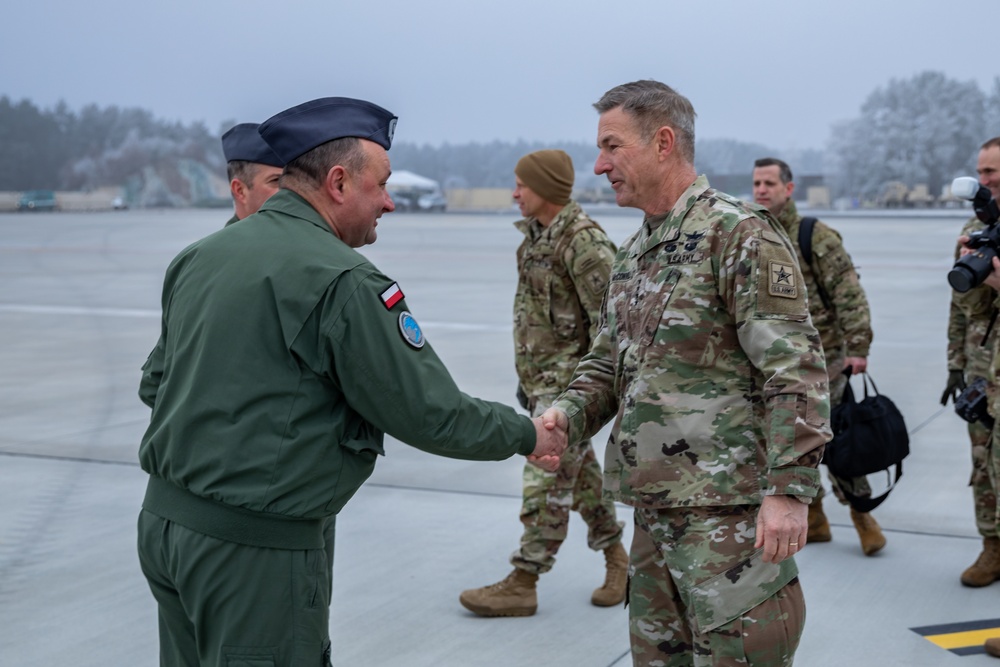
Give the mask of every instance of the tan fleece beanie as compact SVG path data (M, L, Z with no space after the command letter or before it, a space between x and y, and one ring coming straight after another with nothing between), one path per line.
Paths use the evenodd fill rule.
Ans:
M562 150L548 149L531 153L521 158L515 168L515 174L525 185L546 201L563 205L569 202L574 181L574 171L571 157Z

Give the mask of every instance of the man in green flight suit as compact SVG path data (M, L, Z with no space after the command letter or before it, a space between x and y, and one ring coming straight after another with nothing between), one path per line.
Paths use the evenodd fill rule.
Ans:
M314 100L279 113L261 125L258 132L286 165L279 190L254 214L187 247L169 264L163 286L161 336L144 366L139 397L152 408L151 421L140 445L139 460L150 479L137 525L140 564L159 607L161 665L272 665L312 667L330 664L329 627L330 575L322 529L372 473L385 433L430 453L472 460L498 460L520 453L553 470L566 443L564 432L518 414L512 408L462 394L424 336L399 287L353 249L375 241L378 218L395 207L385 188L390 172L388 153L397 118L383 108L361 100L337 97Z
M523 156L516 165L514 198L525 218L514 224L526 236L517 252L518 282L514 305L515 362L519 379L518 394L522 406L534 415L541 415L568 384L580 359L589 349L597 329L602 302L616 248L601 228L570 197L575 176L571 157L562 150L541 150ZM604 552L606 565L605 583L594 591L590 601L597 606L613 606L624 601L629 558L621 544L622 526L617 520L613 501L603 497L600 468L590 438L570 444L557 471L549 472L527 463L524 468L521 518L524 528L519 548L511 555L512 572L503 580L490 586L462 591L460 604L481 616L529 616L537 611L537 578L552 568L559 548L567 535L571 509L577 511L588 526L588 547Z
M264 141L258 131L259 125L255 123L242 123L236 125L223 134L221 139L224 155L227 162L227 174L230 181L230 188L234 203L234 214L225 225L228 226L257 212L262 204L279 189L279 180L284 165L282 161Z
M791 665L804 624L805 603L792 556L806 543L808 504L820 488L817 467L830 434L826 374L819 334L811 324L795 253L777 221L766 210L716 191L694 170L694 110L688 99L658 81L637 81L612 88L594 105L599 113L595 173L607 175L619 206L636 207L646 214L640 228L619 249L613 266L599 332L568 388L542 418L567 430L571 442L589 436L614 417L604 465L604 491L634 508L634 534L630 552L629 621L633 663L636 667Z
M815 221L811 241L812 263L806 262L799 241L799 232L802 221L792 198L795 186L791 169L784 161L774 158L761 158L755 162L752 174L755 203L767 208L779 221L793 244L802 274L812 321L821 336L829 383L831 407L840 404L848 379L843 370L850 366L851 374L863 373L867 368L867 360L873 336L869 305L858 275L837 231L820 221ZM856 510L851 506L850 515L859 537L863 553L871 557L885 546L886 540L877 522L870 512ZM809 542L828 542L833 538L830 526L822 507L823 488L809 506L809 523L808 538ZM871 489L865 477L846 479L837 477L830 473L829 477L835 494L841 503L849 504L842 490L859 497L870 498Z

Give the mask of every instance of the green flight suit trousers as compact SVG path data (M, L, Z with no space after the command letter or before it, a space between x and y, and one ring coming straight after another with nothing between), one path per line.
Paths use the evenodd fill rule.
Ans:
M220 540L191 530L143 510L138 519L138 552L143 573L158 604L161 666L195 667L313 667L330 665L329 617L332 545L313 550L288 550L254 547ZM333 537L331 524L326 537Z

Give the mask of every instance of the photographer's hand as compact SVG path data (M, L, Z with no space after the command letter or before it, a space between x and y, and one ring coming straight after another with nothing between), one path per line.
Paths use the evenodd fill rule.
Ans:
M964 256L973 252L973 249L968 247L968 243L970 239L970 237L966 235L962 235L958 237L959 251L959 255Z
M995 290L1000 291L1000 258L993 256L992 261L993 270L988 274L983 283L990 286Z
M958 369L954 369L949 371L947 386L941 398L941 405L946 405L949 398L954 402L958 396L966 387L963 370Z

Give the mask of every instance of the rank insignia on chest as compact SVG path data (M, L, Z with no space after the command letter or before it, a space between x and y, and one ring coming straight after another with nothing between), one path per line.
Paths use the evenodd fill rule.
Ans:
M405 297L397 283L393 283L392 285L381 293L380 297L387 309L390 309Z
M688 251L692 251L696 249L699 242L705 236L705 232L697 232L695 233L685 233L687 240L684 245L684 249Z
M416 320L407 310L400 314L398 321L400 331L405 341L411 346L417 349L423 348L425 340L420 327Z
M769 263L769 282L768 293L774 296L792 299L797 298L797 288L795 270L793 265L787 263L771 260Z

